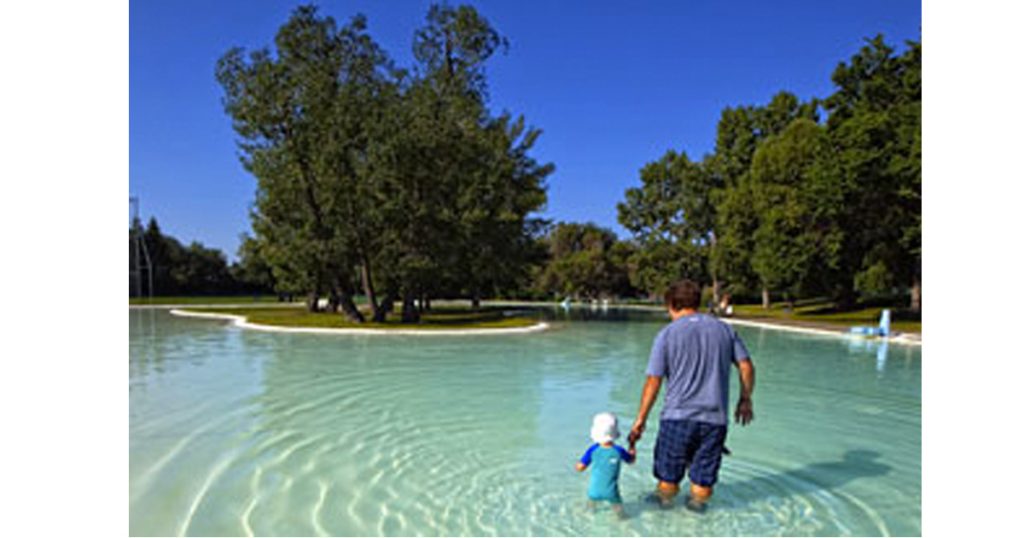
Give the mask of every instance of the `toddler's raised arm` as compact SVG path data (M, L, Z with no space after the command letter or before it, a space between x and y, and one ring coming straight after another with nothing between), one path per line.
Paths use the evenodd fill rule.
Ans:
M595 443L588 448L581 458L576 464L576 470L581 472L587 468L590 464L593 451L599 446Z

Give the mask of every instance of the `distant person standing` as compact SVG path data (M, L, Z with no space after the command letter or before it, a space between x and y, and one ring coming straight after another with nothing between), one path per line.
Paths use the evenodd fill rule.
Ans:
M646 422L664 380L667 386L654 453L654 475L659 481L656 494L663 506L670 505L679 490L679 484L688 470L691 486L688 506L700 509L711 496L720 466L727 432L729 377L730 367L735 365L739 372L741 392L735 411L735 420L744 426L753 420L752 394L754 386L754 368L745 345L731 327L712 316L698 313L701 291L697 284L687 279L673 284L665 294L665 302L673 321L659 332L653 343L639 410L629 436L630 444L639 441L645 428Z
M731 317L733 313L733 308L731 302L731 293L726 292L722 297L718 307L718 311L719 315L727 317Z

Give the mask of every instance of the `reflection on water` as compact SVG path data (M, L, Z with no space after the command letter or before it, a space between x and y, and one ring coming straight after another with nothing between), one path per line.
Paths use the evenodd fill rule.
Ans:
M870 353L874 354L876 361L876 371L881 376L884 372L889 353L889 347L890 343L888 338L867 338L852 336L847 336L848 347L851 353L857 354Z
M584 307L534 312L554 322L552 330L537 334L478 337L349 336L280 334L242 330L223 322L171 317L164 310L130 312L130 534L277 535L555 535L920 534L920 349L903 346L881 347L737 326L760 369L753 426L729 429L729 445L735 455L725 460L711 510L703 514L655 509L641 501L652 488L651 457L658 424L651 422L636 465L625 468L620 483L630 518L620 523L604 511L586 511L586 477L571 468L587 445L590 419L595 412L614 411L627 425L636 409L651 339L668 318L658 312Z
M502 307L510 313L514 313L532 315L548 321L585 321L632 322L667 323L670 319L667 311L661 309L644 307L622 308L612 308L602 303L574 303L567 308L563 306L551 307L514 306Z

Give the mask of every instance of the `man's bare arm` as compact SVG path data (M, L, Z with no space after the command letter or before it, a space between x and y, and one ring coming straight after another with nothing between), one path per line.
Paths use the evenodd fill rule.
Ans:
M639 410L631 431L629 435L629 442L632 444L636 443L641 437L650 411L657 398L660 388L662 382L662 378L658 376L648 376L643 388Z
M752 393L754 389L755 379L755 372L753 364L750 360L742 360L735 364L737 365L741 390L735 413L735 420L742 425L748 425L753 419Z

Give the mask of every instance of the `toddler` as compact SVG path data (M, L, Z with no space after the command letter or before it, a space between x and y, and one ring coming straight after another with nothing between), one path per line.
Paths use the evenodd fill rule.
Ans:
M622 501L618 486L618 478L622 460L630 464L635 461L636 451L635 444L631 443L628 451L613 442L619 435L616 416L611 413L600 413L594 416L591 432L591 437L594 442L576 464L576 470L582 472L589 467L591 472L588 496L592 507L596 501L608 501L619 516L623 518Z

